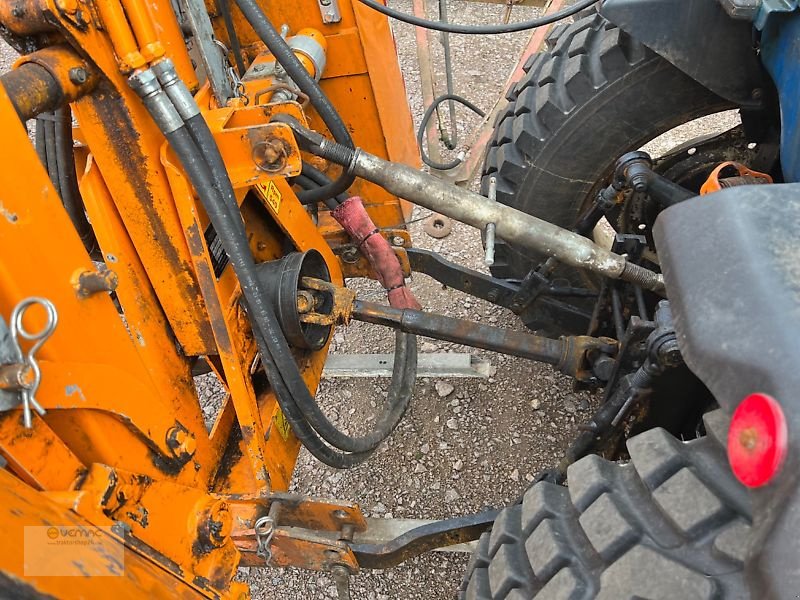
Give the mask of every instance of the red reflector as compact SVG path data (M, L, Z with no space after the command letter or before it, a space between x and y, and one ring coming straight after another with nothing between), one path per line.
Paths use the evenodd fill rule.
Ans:
M755 393L748 396L739 404L732 417L727 442L728 458L734 474L745 486L753 488L765 485L778 473L786 456L788 432L783 412L777 401L769 395Z

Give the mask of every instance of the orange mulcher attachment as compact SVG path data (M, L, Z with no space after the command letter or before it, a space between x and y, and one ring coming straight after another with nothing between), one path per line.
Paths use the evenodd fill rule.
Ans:
M740 163L730 161L726 161L716 167L702 186L700 190L701 195L705 195L726 188L740 185L763 184L769 184L773 183L772 177L767 174L751 170Z

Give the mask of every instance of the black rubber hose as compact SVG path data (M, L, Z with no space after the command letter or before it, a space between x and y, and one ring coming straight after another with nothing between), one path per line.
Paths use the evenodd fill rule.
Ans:
M303 195L306 191L317 190L320 186L315 181L304 175L301 174L293 178L292 183L299 186L303 189L296 194L302 205L314 205L318 203L312 201L310 202L304 199ZM333 199L326 199L324 202L327 207L332 210L338 207L339 204Z
M310 393L295 362L273 309L268 303L255 273L255 265L250 252L241 216L225 166L214 139L202 116L198 115L187 120L187 134L200 155L205 161L211 174L201 173L221 201L222 206L205 206L214 227L228 254L235 271L253 319L260 329L281 379L307 421L325 441L346 452L365 453L371 451L393 431L399 421L392 418L397 412L396 404L409 404L412 384L393 380L390 395L391 402L388 411L378 419L378 425L372 433L362 437L352 437L344 434L331 423ZM406 352L398 350L395 355L402 361L413 362L414 380L416 371L416 346L414 342L412 355L406 356ZM218 227L211 214L225 215L225 222ZM396 387L408 392L407 397L392 391Z
M483 35L512 33L532 29L553 23L562 19L572 16L598 2L600 0L581 0L569 7L560 10L552 14L534 19L517 23L485 25L470 25L456 24L439 21L432 21L392 9L376 0L358 0L363 4L389 17L418 27L456 34L476 34Z
M44 126L44 141L46 161L45 162L49 177L56 190L60 193L60 183L58 171L58 164L56 156L55 135L55 130L54 113L47 113L42 116L41 122Z
M447 163L438 163L429 158L425 151L424 144L424 136L425 130L429 121L440 104L446 101L451 100L459 103L466 107L481 117L485 117L485 112L468 100L456 94L445 94L436 98L426 110L421 120L417 133L417 142L422 160L425 164L434 169L443 171L452 169L457 167L463 161L457 158ZM454 138L451 143L456 144L456 140Z
M83 202L79 189L74 156L74 146L71 109L67 106L54 112L55 151L59 183L58 188L60 192L62 202L86 250L92 255L96 254L97 242L93 229L87 219Z
M243 223L238 216L238 224L218 193L209 173L208 163L200 151L187 127L181 127L176 130L165 134L170 145L178 157L188 177L199 196L218 235L224 246L239 281L245 301L245 306L253 318L255 336L268 379L275 392L283 412L296 435L314 456L326 464L338 468L346 468L364 461L371 453L351 454L343 455L326 446L311 429L285 383L281 363L286 361L277 361L269 342L284 338L278 327L277 337L272 327L263 325L274 319L277 327L277 320L267 303L265 294L261 294L255 274L254 263L243 230ZM294 371L298 370L287 347L283 358L289 358Z
M283 413L296 436L311 454L320 461L332 467L341 469L350 468L364 462L374 451L359 453L345 453L339 452L327 445L323 441L306 420L302 412L294 401L290 392L286 387L276 366L269 354L269 349L259 330L256 335L265 371Z
M45 144L45 127L44 120L40 114L35 121L35 148L38 156L42 164L47 171L47 160Z
M241 11L256 33L288 75L301 91L308 96L311 105L315 108L337 142L350 148L354 148L354 144L348 128L318 83L308 72L280 34L266 17L255 0L235 0ZM307 201L319 201L336 196L346 191L354 181L354 177L343 170L342 175L334 182L308 194Z
M224 24L228 35L232 53L236 64L239 77L243 77L246 70L245 66L240 42L236 30L234 26L229 4L229 0L216 0L215 2L218 12L222 15Z
M302 165L302 169L301 174L316 185L305 189L309 190L330 185L332 181L326 174L319 170L309 163L304 161ZM323 200L328 207L332 209L349 198L347 194L342 193L333 198L329 198ZM307 193L303 193L298 196L302 203L306 204L310 203ZM332 201L335 203L333 207L328 203Z

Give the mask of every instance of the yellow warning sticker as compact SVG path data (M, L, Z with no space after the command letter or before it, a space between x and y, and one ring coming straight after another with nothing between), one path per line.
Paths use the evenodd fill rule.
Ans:
M256 188L260 191L263 197L274 213L278 213L281 204L282 196L275 183L271 180L265 184L263 183L256 184Z
M278 409L278 410L274 418L275 426L278 431L281 435L285 441L287 441L290 433L290 426L282 410Z

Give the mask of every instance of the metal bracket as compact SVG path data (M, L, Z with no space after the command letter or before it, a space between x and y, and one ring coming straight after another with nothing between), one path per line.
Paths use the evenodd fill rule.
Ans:
M214 96L219 106L224 107L229 99L236 95L233 85L229 78L226 66L227 61L223 50L217 44L205 4L196 0L181 0L180 4L186 15L189 26L192 31L194 39L198 46L199 53Z
M318 4L322 18L323 23L328 24L339 23L342 18L338 3L338 0L318 0Z

